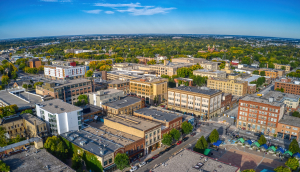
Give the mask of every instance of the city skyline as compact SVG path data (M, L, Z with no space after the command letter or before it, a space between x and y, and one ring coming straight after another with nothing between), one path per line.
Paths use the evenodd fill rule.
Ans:
M261 36L272 37L295 38L300 38L300 15L298 12L300 9L300 1L292 0L287 2L279 1L258 1L244 2L233 0L224 2L219 0L211 1L204 0L194 1L161 1L157 2L139 1L93 1L71 0L33 0L25 1L15 0L13 1L4 1L0 2L2 8L0 12L0 39L49 36L70 35L101 34L201 34L234 35Z

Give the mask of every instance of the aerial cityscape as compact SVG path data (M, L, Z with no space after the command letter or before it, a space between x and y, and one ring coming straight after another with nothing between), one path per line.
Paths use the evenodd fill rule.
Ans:
M0 119L0 172L200 172L299 172L300 166L300 2L296 0L284 1L240 1L234 0L222 1L218 0L180 1L154 1L86 0L33 0L27 1L14 0L0 2Z

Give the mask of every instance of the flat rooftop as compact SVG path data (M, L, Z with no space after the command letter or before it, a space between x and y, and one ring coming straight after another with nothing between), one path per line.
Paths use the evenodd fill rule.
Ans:
M104 105L115 109L118 109L129 106L130 105L134 104L141 101L141 99L136 97L126 97L120 100L115 101L110 103L106 103L102 105Z
M162 124L154 121L147 120L140 118L132 116L126 115L117 115L119 116L114 116L105 118L104 120L107 120L121 124L125 126L131 127L142 131L145 131L154 127L161 125Z
M167 67L178 68L185 67L195 65L198 63L177 63L173 62L175 63L171 62L167 62L169 63L167 65L161 64L149 65L149 67Z
M12 155L3 159L4 162L9 166L10 166L10 170L13 172L50 172L48 171L55 172L74 172L76 171L72 169L61 161L49 153L44 149L38 149L38 153L35 153L36 151L35 147L30 145L29 152L25 151ZM44 167L47 166L49 167L49 169Z
M133 112L136 113L143 115L148 116L160 121L165 122L169 122L177 118L181 117L183 116L178 113L175 113L171 111L163 111L158 109L152 108L144 108L140 109Z
M71 85L82 83L87 82L91 82L90 80L83 78L78 78L80 79L66 80L62 81L58 81L48 82L49 83L55 83L55 87L53 88L57 88Z
M243 81L247 81L249 83L256 80L262 76L256 75L251 75L253 76L243 79L241 80Z
M172 88L173 89L187 91L191 92L198 93L206 95L212 95L216 93L222 92L222 91L214 89L211 89L207 87L190 87L184 86L181 86Z
M216 71L204 69L199 69L192 72L197 73L209 73L214 74L227 73L224 71L216 70Z
M83 115L90 114L91 113L100 112L101 111L102 113L102 109L100 107L90 104L86 104L88 105L80 106L83 110Z
M55 113L60 114L60 113L76 111L77 110L81 110L83 109L78 107L65 102L60 99L53 99L48 101L40 103L39 104L40 108L45 110L49 112L54 114Z
M46 65L43 67L55 67L67 69L77 68L82 67L86 67L84 66L70 66L56 65Z
M281 120L279 120L279 123L293 126L300 127L300 118L298 117L290 116L286 115L285 114Z
M218 78L212 78L209 80L214 80L221 81L228 82L232 80L235 82L233 83L245 83L245 81L242 81L234 79Z
M36 125L39 125L44 123L46 123L37 117L29 113L24 113L26 114L22 114L20 115L21 117L29 122L34 125L34 121L36 121Z
M154 172L187 172L185 171L192 172L199 172L201 168L204 172L215 172L213 171L220 172L238 172L240 168L240 167L230 165L226 163L216 160L213 159L204 155L197 153L187 149L184 149L176 155L165 162L166 166L160 165L152 170ZM199 169L193 168L200 162L202 166L198 168Z
M297 101L298 102L300 98L300 95L291 94L287 93L283 93L279 91L270 91L266 93L263 97L268 98L266 99L273 97L275 101L282 102L284 102L284 100L295 101L293 102Z
M129 83L129 81L115 80L111 81L109 81L108 84L120 84Z
M100 96L112 94L120 92L123 92L123 90L113 89L106 89L104 90L100 90L96 92L88 93L91 94L96 94L96 96ZM102 92L104 93L100 95L100 92Z
M165 78L155 77L149 76L151 77L145 77L137 79L130 80L133 82L137 82L148 83L153 83L166 82L169 80ZM147 76L146 74L145 76Z
M98 156L103 157L109 154L113 153L118 149L123 147L123 146L110 140L105 138L86 131L84 130L78 130L80 131L75 131L62 134L61 136L65 138L77 146L86 150ZM102 150L102 153L99 152Z
M84 130L100 137L100 136L109 140L113 140L114 142L122 145L125 146L130 144L141 139L143 138L141 138L127 133L114 129L113 129L107 126L102 123L98 122L98 123L93 122L88 124L91 126L83 129Z
M259 103L267 104L272 106L276 106L280 107L280 106L284 105L284 103L278 102L274 100L273 102L270 102L269 99L268 99L263 96L259 97L255 95L250 95L246 96L240 100L249 101L251 101Z

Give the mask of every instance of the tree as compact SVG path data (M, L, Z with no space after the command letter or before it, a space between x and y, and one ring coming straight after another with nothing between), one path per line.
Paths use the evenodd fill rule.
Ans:
M184 122L183 122L181 127L183 132L183 133L188 134L191 132L192 132L193 128L192 124L186 121Z
M67 146L64 141L63 141L59 139L59 141L56 147L56 155L60 160L65 161L67 157L68 150Z
M8 84L10 79L8 75L3 75L1 79L3 85L7 85Z
M281 87L282 88L276 88L275 91L285 92L283 91L285 90Z
M206 148L207 150L208 144L205 138L203 137L205 136L201 136L200 140L199 138L193 150L200 153L203 153Z
M26 89L28 88L28 85L27 84L23 84L22 87Z
M300 113L298 111L294 111L292 114L292 116L296 117L300 117Z
M252 74L254 74L259 75L259 71L258 70L254 70Z
M288 160L288 161L285 162L286 167L287 166L292 170L296 170L299 166L299 161L295 158L294 157L290 157Z
M35 84L34 82L34 87L36 90L36 86L42 86L43 82L37 82Z
M9 166L1 160L0 161L0 171L3 172L9 172L10 170L10 166Z
M152 65L156 64L156 60L151 60L147 62L148 65Z
M33 111L31 109L27 109L21 112L21 114L23 114L28 113L33 114Z
M241 171L243 172L255 172L255 170L253 169L248 169L246 170Z
M88 96L83 94L83 95L78 96L78 102L75 103L76 106L80 106L88 104Z
M179 130L173 128L170 132L170 134L172 137L174 139L178 141L181 136L181 132L180 134Z
M281 70L286 70L286 67L285 66L281 66Z
M51 136L53 137L48 137L44 145L45 148L52 153L55 153L56 149L57 149L58 139L56 136Z
M296 139L293 139L289 146L289 152L290 150L293 154L299 152L300 152L300 149L298 143Z
M114 162L119 170L122 170L127 167L130 167L129 163L129 159L128 154L127 156L124 152L123 154L119 153L118 153L114 159Z
M265 71L261 71L260 74L261 76L265 76Z
M216 143L214 142L218 141L219 137L219 134L217 130L215 129L214 129L209 136L209 139L210 143Z
M3 106L5 107L0 107L0 118L6 117L7 116L14 115L18 109L17 105L13 104L15 105Z
M92 77L93 75L93 71L92 70L88 70L85 74L86 77Z
M172 136L171 134L167 134L167 133L163 135L162 143L165 145L170 146L172 143L172 139L173 141Z
M5 128L4 127L0 127L0 147L3 147L7 145L8 141L6 135L7 133Z
M82 168L81 158L76 152L73 154L72 161L72 167L71 165L72 169L77 170Z
M273 170L276 172L291 172L291 170L289 168L281 166L278 167Z
M115 60L116 63L120 63L124 62L124 58L122 57L119 57L115 58Z
M265 137L263 136L265 135L261 135L258 141L259 144L261 145L266 144L267 141Z

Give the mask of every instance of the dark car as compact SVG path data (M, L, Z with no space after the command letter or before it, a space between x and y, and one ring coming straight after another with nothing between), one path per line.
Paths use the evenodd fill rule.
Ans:
M172 144L170 147L170 148L174 148L176 145L177 144Z
M260 137L262 135L259 133L254 133L254 135Z
M192 135L190 136L193 136L197 133L194 132L190 134Z
M181 140L185 141L189 139L189 138L190 137L186 137Z
M149 163L154 160L151 158L149 159L144 162Z
M159 154L156 155L152 157L153 160L159 157Z
M165 150L166 152L170 150L172 148L168 147L170 148L166 148Z
M161 151L160 153L159 151L159 155L161 155L165 153L165 151Z

